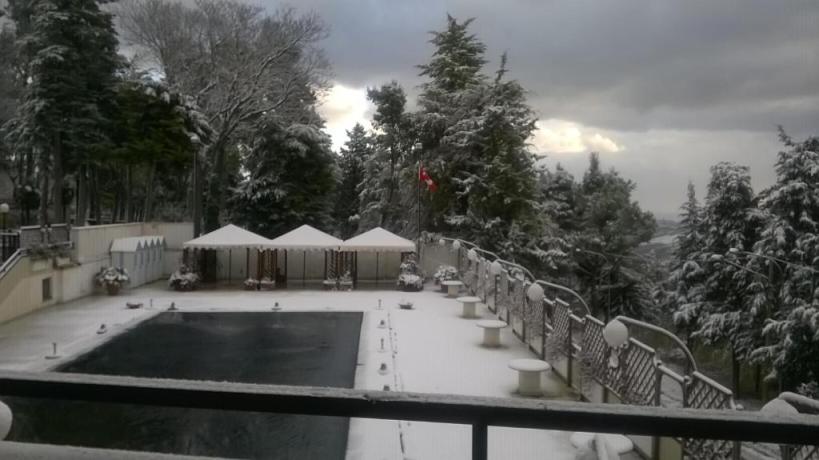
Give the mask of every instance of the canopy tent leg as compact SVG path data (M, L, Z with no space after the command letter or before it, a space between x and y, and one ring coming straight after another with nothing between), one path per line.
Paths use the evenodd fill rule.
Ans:
M288 252L290 251L285 250L284 252L284 256L285 276L285 288L287 285L287 281L289 278L289 271L288 256Z
M250 278L249 268L250 260L250 248L246 248L246 267L245 276L248 278Z
M302 284L303 288L306 287L306 256L307 250L303 251L303 282Z
M328 270L327 271L328 255L326 249L324 252L324 274L323 276L324 280L327 280L327 276Z
M229 249L228 271L228 286L231 282L231 278L232 260L232 249Z
M376 252L376 265L375 282L376 288L378 287L379 275L379 252Z

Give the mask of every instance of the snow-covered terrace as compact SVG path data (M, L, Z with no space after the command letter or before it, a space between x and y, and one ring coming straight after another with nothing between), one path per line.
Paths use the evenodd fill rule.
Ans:
M46 370L99 345L169 307L172 301L181 311L269 311L274 302L279 302L284 311L364 311L355 388L382 390L388 384L391 390L487 396L516 397L517 374L506 366L512 358L534 357L507 329L502 332L503 348L491 349L481 347L482 333L473 320L460 318L461 305L427 285L427 290L417 293L390 291L306 291L245 292L235 288L184 293L169 292L164 284L153 284L116 297L95 296L42 310L0 326L0 368L12 370ZM353 419L350 426L347 459L447 459L470 458L470 426L397 421ZM546 452L551 459L573 459L575 451L566 432L504 428L489 428L489 458L542 459ZM570 399L574 398L561 380L547 372L543 386L548 398ZM414 310L400 310L397 305L402 298L414 302ZM61 358L54 360L43 359L53 351L51 343L56 341ZM143 309L126 309L125 302L143 302ZM96 333L101 323L106 323L109 332L100 336ZM381 363L386 363L388 373L378 373ZM492 314L481 308L481 315L489 319ZM387 323L387 328L378 328L382 319Z

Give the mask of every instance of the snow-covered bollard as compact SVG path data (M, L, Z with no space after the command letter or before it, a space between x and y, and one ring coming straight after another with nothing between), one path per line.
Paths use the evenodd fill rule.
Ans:
M388 373L387 363L381 363L380 367L379 368L379 374L384 375Z
M275 302L273 307L272 308L273 311L280 311L282 307L280 305L278 302Z
M5 402L0 401L0 440L5 439L9 433L11 429L13 421L13 414L10 407L4 403Z
M382 329L386 328L386 324L385 320L381 319L378 325L378 328Z
M99 335L107 333L107 328L105 324L103 324L105 323L101 324L96 333Z

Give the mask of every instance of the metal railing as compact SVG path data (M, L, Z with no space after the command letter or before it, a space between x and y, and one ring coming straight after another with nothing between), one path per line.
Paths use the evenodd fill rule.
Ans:
M736 410L731 390L699 372L689 369L681 375L664 364L659 358L655 349L633 338L619 349L612 349L603 338L603 323L592 315L582 296L567 287L536 279L530 271L520 265L500 259L493 253L479 249L473 244L459 239L460 250L450 250L466 287L474 293L491 292L495 298L485 300L491 311L509 324L516 336L541 358L551 362L553 371L579 392L586 399L593 401L615 401L637 406L678 407L706 410ZM738 442L713 441L678 436L682 457L696 459L738 458L742 447ZM504 267L501 273L483 280L484 286L480 287L480 268L491 262L486 257L492 257ZM536 306L524 293L534 283L540 284L548 295ZM792 447L793 458L819 460L819 449ZM651 447L642 450L651 458L660 458L658 439L654 439ZM619 366L608 365L613 354L617 355ZM467 255L469 249L475 249L478 256L471 260ZM444 238L444 244L450 248L454 239ZM440 241L426 243L440 246Z
M574 431L579 430L596 432L714 440L718 442L752 441L793 445L819 445L819 418L804 415L773 417L737 411L697 410L530 399L495 398L454 395L375 391L321 387L306 387L123 377L64 373L35 373L0 371L0 395L44 399L236 411L332 416L415 421L471 425L472 460L487 459L488 426Z

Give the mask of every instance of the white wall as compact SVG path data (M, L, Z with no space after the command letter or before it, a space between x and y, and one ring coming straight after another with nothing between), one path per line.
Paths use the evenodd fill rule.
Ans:
M376 279L376 261L377 263L377 276L379 281L397 280L401 262L401 253L393 252L389 253L359 252L357 256L357 275L359 281L371 281Z
M111 265L110 248L113 239L137 236L162 235L166 238L167 246L163 255L164 277L177 267L181 254L182 243L192 238L192 223L130 223L72 228L71 238L74 243L71 258L79 264L59 268L55 268L51 260L34 261L28 256L22 257L11 269L0 276L0 322L5 322L41 308L58 303L69 301L95 293L94 276L104 266ZM47 301L42 300L42 280L46 278L52 278L52 299Z

